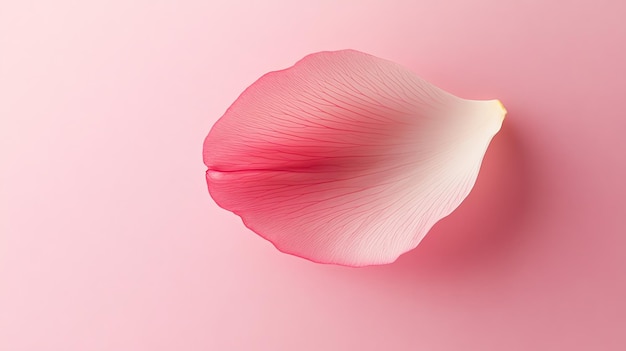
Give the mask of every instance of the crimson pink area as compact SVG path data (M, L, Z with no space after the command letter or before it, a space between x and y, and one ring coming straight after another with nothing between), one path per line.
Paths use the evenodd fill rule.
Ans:
M626 351L626 241L624 200L626 196L626 120L623 112L626 70L626 2L614 0L526 1L476 0L398 0L234 1L180 0L0 1L0 351L349 351L475 351ZM455 211L435 225L419 245L392 264L359 268L319 265L278 251L243 225L240 218L216 205L208 193L200 149L209 129L246 87L267 72L288 67L309 53L350 48L394 61L457 96L475 99L499 98L509 111L501 130L491 141L473 191Z

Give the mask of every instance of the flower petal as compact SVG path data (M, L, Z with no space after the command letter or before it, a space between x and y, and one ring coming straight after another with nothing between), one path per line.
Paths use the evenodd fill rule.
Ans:
M311 54L288 69L266 74L243 92L211 130L204 143L204 161L208 168L207 180L210 193L218 205L241 216L246 226L273 243L279 250L317 262L359 266L393 262L401 254L414 248L437 221L451 213L469 193L475 182L483 156L491 139L500 128L505 112L498 100L476 101L460 99L419 78L406 69L392 62L352 50Z

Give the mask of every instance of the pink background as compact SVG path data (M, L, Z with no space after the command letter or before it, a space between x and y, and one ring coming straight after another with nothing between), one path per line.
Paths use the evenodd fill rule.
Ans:
M0 13L0 350L253 350L626 350L626 155L626 119L623 106L626 95L626 6L619 0L559 1L314 1L226 2L227 1L3 1ZM501 133L493 140L475 190L458 210L436 226L418 248L391 265L358 269L320 265L277 252L271 245L245 228L237 216L218 208L207 193L201 156L202 141L209 129L240 92L263 73L289 66L309 52L350 47L401 63L442 88L465 98L501 98L509 112Z

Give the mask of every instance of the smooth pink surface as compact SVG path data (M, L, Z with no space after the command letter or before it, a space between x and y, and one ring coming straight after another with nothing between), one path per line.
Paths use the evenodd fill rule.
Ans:
M619 1L512 2L484 1L359 1L273 2L218 4L207 1L4 2L0 8L0 350L557 350L623 350L626 346L626 227L624 223L626 124L622 107L626 89L625 6ZM418 248L391 265L358 269L320 265L277 253L270 243L249 233L236 216L217 207L207 193L200 150L205 133L242 90L263 73L288 66L307 53L351 47L396 61L456 95L477 99L498 97L510 112L501 132L493 139L474 191L455 213L435 226Z

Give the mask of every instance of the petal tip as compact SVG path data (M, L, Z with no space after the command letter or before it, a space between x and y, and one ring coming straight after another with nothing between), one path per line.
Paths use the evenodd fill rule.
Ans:
M493 100L493 101L497 107L499 113L503 120L508 112L504 106L504 104L499 100L497 99Z
M495 101L496 101L501 111L502 116L503 120L506 116L506 115L508 112L500 100L496 99Z

